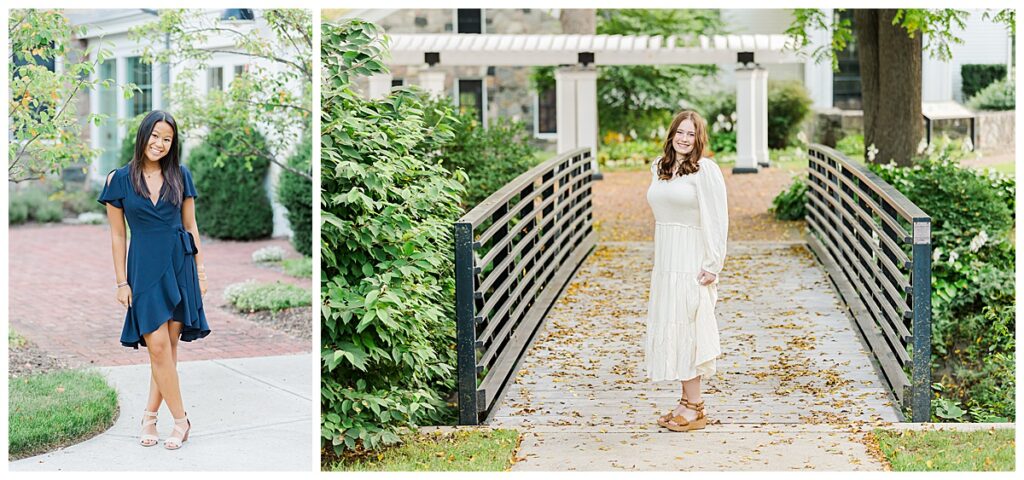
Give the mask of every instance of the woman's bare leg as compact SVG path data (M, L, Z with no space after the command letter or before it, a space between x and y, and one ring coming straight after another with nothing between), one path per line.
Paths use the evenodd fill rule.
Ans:
M147 411L157 412L163 400L155 379L151 371L150 387L147 405ZM171 344L171 353L173 362L176 368L177 358L177 347L181 330L183 326L182 322L170 321L168 325Z
M152 378L158 388L159 392L174 418L183 418L185 414L181 397L179 382L171 346L170 327L171 322L169 321L153 332L145 335L146 342L151 362Z

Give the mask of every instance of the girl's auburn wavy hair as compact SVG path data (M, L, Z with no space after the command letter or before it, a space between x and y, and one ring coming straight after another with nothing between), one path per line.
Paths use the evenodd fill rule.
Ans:
M673 174L686 175L699 171L699 160L707 154L708 140L706 122L700 114L692 110L685 110L678 113L674 118L666 135L663 147L663 154L657 168L659 180L668 180L673 178ZM673 139L680 124L687 119L691 120L695 129L695 139L693 147L690 153L686 155L674 173L670 170L676 154L673 144Z

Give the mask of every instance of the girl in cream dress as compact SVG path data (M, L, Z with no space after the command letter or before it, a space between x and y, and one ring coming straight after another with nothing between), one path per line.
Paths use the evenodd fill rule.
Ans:
M646 195L656 221L654 237L655 251L649 299L645 348L646 377L653 381L679 380L682 384L682 397L677 408L658 419L659 424L675 432L705 428L706 422L700 390L700 380L716 372L716 359L721 353L714 307L717 301L718 276L724 265L728 227L728 210L724 178L717 164L705 155L707 143L706 122L694 111L683 111L674 118L665 141L664 154L652 164L652 182Z

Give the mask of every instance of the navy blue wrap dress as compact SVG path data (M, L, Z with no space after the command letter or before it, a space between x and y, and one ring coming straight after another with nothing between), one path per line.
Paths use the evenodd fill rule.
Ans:
M129 176L130 164L113 171L113 176L101 192L98 201L122 209L130 230L130 241L127 257L127 281L132 293L131 305L127 311L120 340L123 346L138 349L139 345L145 346L144 334L152 333L170 319L183 323L180 340L188 342L207 336L210 332L204 313L195 258L197 247L191 234L182 226L181 207L160 197L155 205L150 199L134 190ZM182 164L183 197L197 197L190 171Z

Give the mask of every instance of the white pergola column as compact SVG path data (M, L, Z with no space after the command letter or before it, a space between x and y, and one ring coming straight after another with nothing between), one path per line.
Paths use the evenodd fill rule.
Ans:
M597 72L595 67L560 67L555 71L556 89L556 126L558 138L558 153L582 147L590 148L592 156L592 167L596 180L601 178L597 162L598 133L597 98Z
M756 173L759 165L768 166L767 131L767 70L757 67L741 67L736 70L737 100L737 159L732 173Z
M388 96L391 90L391 85L393 77L390 73L381 73L370 76L369 78L368 99L378 99Z
M441 71L424 71L419 73L418 78L418 84L425 90L434 96L441 96L445 95L445 72Z
M768 92L768 86L767 79L769 70L758 67L754 72L754 100L753 104L754 112L754 117L756 121L753 131L755 136L754 147L754 157L760 167L770 167L770 161L767 135L768 121L768 110L767 106Z

